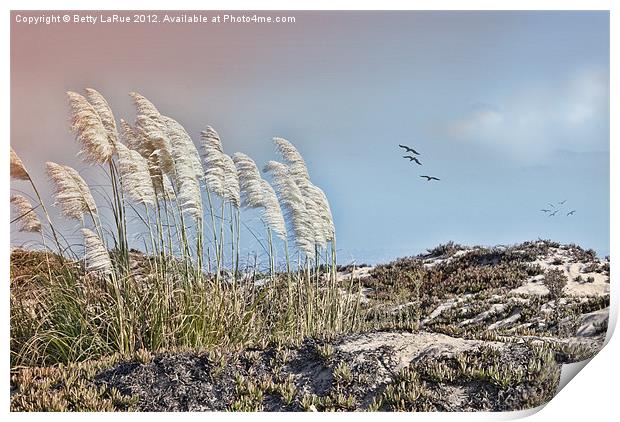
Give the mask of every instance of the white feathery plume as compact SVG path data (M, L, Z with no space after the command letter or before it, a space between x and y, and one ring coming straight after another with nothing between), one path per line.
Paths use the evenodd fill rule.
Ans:
M139 145L127 144L133 149L137 150L144 157L148 159L151 166L156 164L160 167L161 172L173 175L175 171L171 141L168 136L168 129L165 118L153 104L143 96L135 92L131 92L130 95L133 101L137 111L136 124L134 131L134 142Z
M21 159L15 152L11 146L10 151L10 174L11 178L18 180L29 180L29 175Z
M113 272L113 266L108 252L99 236L87 228L81 230L84 237L85 255L85 267L87 273L110 274Z
M188 214L196 220L202 219L203 215L202 200L201 196L200 185L197 179L192 177L186 177L184 178L180 178L180 183L178 186L178 193L176 197L179 204L183 212Z
M132 99L137 110L139 114L147 116L155 119L159 117L160 113L156 107L146 98L140 94L136 92L130 92L129 94Z
M327 199L323 191L311 183L305 160L294 146L290 142L283 138L275 137L273 139L279 152L287 163L289 167L291 175L299 187L304 197L307 209L313 222L313 226L315 231L315 240L320 246L324 247L326 242L334 239L335 232L331 210Z
M241 193L241 205L246 208L260 208L262 211L262 216L265 221L266 225L282 239L286 239L286 231L284 218L274 190L268 182L262 178L260 173L254 161L247 155L240 153L235 153L232 157L237 169Z
M201 133L201 139L200 143L201 151L201 155L204 165L204 179L209 191L214 193L224 199L229 201L236 207L240 207L240 194L239 179L233 159L223 152L222 143L219 135L212 126L207 126Z
M223 198L226 196L225 185L225 169L224 156L221 141L219 135L211 126L207 126L205 130L201 131L201 142L200 140L201 153L204 165L205 182L209 191Z
M224 180L225 198L232 203L235 207L239 208L240 204L240 183L235 164L233 160L229 155L223 154L224 174Z
M146 157L144 158L148 157L149 153L142 154L142 150L144 149L143 141L140 135L134 127L129 123L123 119L120 119L121 136L129 148L136 150Z
M203 180L204 174L199 154L197 149L191 138L182 125L172 118L162 115L159 120L166 126L166 134L169 139L172 150L172 156L176 167L181 166L184 172L190 172L197 180Z
M166 134L170 140L172 148L172 156L174 160L175 171L173 175L173 179L177 194L177 199L183 211L189 214L197 220L203 218L202 198L200 188L200 180L204 177L198 152L193 142L181 124L171 118L164 116L160 116L161 121L166 127Z
M332 212L327 198L323 190L316 186L317 185L310 184L310 194L313 200L318 206L319 214L323 222L322 227L324 232L323 235L326 241L333 241L335 237L335 227L333 221Z
M309 174L304 160L302 156L294 146L286 139L278 137L274 137L273 140L276 145L277 149L285 161L289 166L292 175L296 180L303 179L310 180Z
M17 218L16 220L19 224L19 232L41 232L41 223L34 210L32 205L28 199L21 195L16 194L11 197L10 201L15 206Z
M167 127L161 120L161 115L158 119L139 114L136 118L136 125L134 133L137 137L136 143L140 144L140 148L132 148L137 150L155 166L160 173L174 174L175 168L172 143L167 133Z
M325 235L326 229L324 222L321 216L319 205L315 202L315 198L312 193L311 184L308 182L298 186L303 198L307 214L314 238L314 242L321 247L325 247L327 242Z
M183 211L198 219L202 218L203 212L199 181L204 177L199 155L194 144L182 125L173 119L162 115L156 107L142 95L132 92L131 96L138 112L134 133L141 133L141 138L134 142L142 145L137 149L142 156L148 159L150 172L156 179L154 183L158 191L162 193L168 199L175 197L170 180L166 176L171 177L177 192L176 197Z
M161 175L161 171L157 162L156 157L151 157L153 150L147 141L140 132L129 123L123 119L120 120L121 137L124 141L129 149L136 151L144 158L148 160L149 164L149 171L155 187L159 184L157 181Z
M315 238L313 224L306 208L304 197L299 187L295 182L287 165L274 161L269 161L263 171L271 173L274 179L274 185L281 205L284 210L295 235L295 242L298 249L305 253L308 257L312 257L314 253Z
M118 133L115 119L112 111L106 99L97 90L90 88L85 88L86 97L99 116L104 127L107 133L109 142L115 147L118 142Z
M261 185L263 189L264 203L264 208L263 217L266 221L268 226L274 232L282 239L286 239L287 233L284 218L275 192L271 185L265 180L261 178Z
M175 197L175 193L174 188L170 179L167 175L163 174L161 179L162 183L162 189L161 193L163 194L163 198L162 199L170 201L174 199Z
M85 161L92 164L104 164L108 162L114 152L114 148L108 138L108 134L99 115L93 106L81 95L77 93L69 91L67 94L69 99L71 111L71 129L75 134L82 146L80 153L85 155Z
M97 214L96 204L88 186L76 170L68 166L61 165L51 162L47 162L46 165L48 174L55 187L55 204L60 206L64 215L70 218L81 219L85 213Z
M122 137L129 148L139 153L143 158L147 160L148 165L148 169L156 194L161 194L164 192L163 177L159 156L161 155L158 150L156 153L152 144L145 136L131 125L122 119L120 120Z
M149 167L146 159L137 152L128 148L120 142L117 146L117 150L120 174L123 182L122 186L124 190L131 199L139 203L150 205L154 205L157 201L153 185L149 171Z
M256 164L250 157L242 153L235 153L232 158L237 169L241 193L241 205L245 208L256 208L263 207L264 193L260 181L263 180Z

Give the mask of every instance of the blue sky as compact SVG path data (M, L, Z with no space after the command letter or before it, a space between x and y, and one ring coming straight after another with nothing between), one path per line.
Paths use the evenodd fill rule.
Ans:
M141 27L14 27L12 35L12 145L39 179L44 180L43 165L47 159L75 166L93 178L98 174L74 157L79 148L68 131L65 91L94 87L107 97L118 117L134 119L127 91L136 90L146 95L166 114L178 119L196 140L204 125L212 124L222 136L226 153L245 152L260 164L276 157L270 138L281 135L294 143L305 157L314 182L325 190L335 216L340 261L374 262L418 253L450 239L465 244L508 244L540 237L579 244L609 254L609 17L607 12L375 12L298 12L296 24L283 26L180 26L157 30ZM421 167L402 159L398 143L414 146L420 153ZM565 210L550 218L538 210L566 198ZM438 176L442 181L428 183L418 177L422 174ZM36 126L28 119L39 116ZM564 215L575 208L575 216Z

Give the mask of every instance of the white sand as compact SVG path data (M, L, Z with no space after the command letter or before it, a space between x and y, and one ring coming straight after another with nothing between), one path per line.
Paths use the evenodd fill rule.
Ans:
M335 347L341 351L354 354L361 362L367 359L366 354L389 348L390 353L382 353L382 362L388 371L397 371L407 366L413 361L426 356L451 356L455 354L485 345L500 348L506 347L503 343L499 342L473 340L451 337L443 334L422 332L417 333L399 332L375 332L357 336Z
M545 258L534 261L533 264L538 264L544 269L557 269L562 270L568 279L567 284L563 291L563 295L576 297L595 296L601 296L609 294L609 277L604 274L593 272L584 272L588 264L579 262L571 262L571 257L565 249L553 248L553 253ZM526 283L510 292L516 294L538 295L543 296L548 294L548 290L543 283L544 276L541 275L529 278ZM591 276L595 281L588 283L584 281ZM562 264L553 264L557 259L561 260ZM575 281L579 275L583 281Z

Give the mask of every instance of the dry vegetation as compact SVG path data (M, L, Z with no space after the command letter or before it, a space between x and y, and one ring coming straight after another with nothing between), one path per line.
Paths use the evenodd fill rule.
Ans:
M230 410L245 411L268 410L388 410L405 411L512 410L537 406L553 398L562 363L588 359L600 349L606 328L606 319L585 337L577 336L582 317L608 308L609 295L580 298L563 295L523 296L509 291L530 278L550 273L533 261L554 255L557 248L563 248L575 262L584 257L580 248L546 242L530 242L504 249L472 248L458 255L421 255L375 267L365 279L339 277L336 286L340 291L339 326L328 325L330 306L307 302L308 297L318 301L329 288L331 279L325 271L304 287L303 278L294 280L293 302L303 301L299 312L287 318L287 273L278 274L271 284L257 288L250 278L222 295L237 301L237 308L227 308L225 299L214 299L219 313L212 322L211 331L225 324L223 330L209 341L183 343L171 335L169 343L156 345L145 342L128 354L90 350L45 368L14 363L12 410ZM22 299L34 297L30 292L44 289L48 274L42 253L19 251L13 253L13 283L22 285ZM406 346L417 339L432 348L441 346L425 335L447 335L446 339L463 339L467 347L443 352L416 352L403 359L398 348L381 339L391 333L412 333L402 343ZM37 334L26 329L28 302L14 303L12 329L20 327L24 339ZM51 364L66 353L50 354L57 345L37 343L31 350L40 354L39 363ZM380 338L372 351L350 350L361 334L365 333ZM136 274L144 270L152 258L132 252ZM525 278L501 285L502 271L511 271ZM455 286L454 271L466 271L471 276ZM315 331L308 331L308 306L314 310ZM402 367L390 367L389 361L411 362ZM137 277L140 283L152 283L148 277ZM588 260L596 265L604 271L604 262ZM145 288L138 296L151 300ZM61 277L65 267L53 267ZM83 271L76 265L77 276L84 278ZM234 314L232 309L243 309L242 314ZM16 346L18 336L13 336L12 347ZM269 274L256 274L257 281ZM29 302L40 309L39 301ZM20 349L13 349L15 359Z

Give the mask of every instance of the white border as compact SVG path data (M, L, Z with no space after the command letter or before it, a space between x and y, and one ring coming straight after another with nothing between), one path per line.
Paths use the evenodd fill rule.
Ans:
M610 138L618 142L618 86L617 81L618 67L618 43L619 7L617 1L607 0L580 1L576 0L506 0L502 1L480 0L469 1L449 0L421 0L414 2L399 0L383 0L379 2L359 1L352 4L341 0L290 1L276 0L257 2L248 0L206 1L177 0L173 2L153 1L144 2L129 0L100 0L90 1L87 6L83 0L47 1L19 1L9 0L2 21L2 56L5 64L2 69L4 85L1 117L3 122L5 144L10 138L10 95L10 37L10 19L9 10L40 10L51 9L66 10L107 9L128 10L135 9L158 10L349 10L353 4L357 10L610 10L610 51L611 115ZM542 411L533 415L531 420L608 420L618 409L617 391L619 346L617 338L612 337L607 345L578 376L567 385ZM504 420L526 415L522 413L428 414L321 414L321 418L389 419L444 420ZM1 397L3 409L7 412L9 408L8 357L9 319L8 264L9 242L7 238L1 246L3 258L0 262L4 283L2 295L6 308L3 313L0 336L5 362L4 392ZM614 256L618 245L618 225L615 216L620 215L620 209L618 205L619 175L617 167L620 149L613 141L611 145L610 186L611 220L610 255ZM173 416L191 419L215 417L225 419L255 418L260 419L279 419L288 418L289 414L178 414ZM87 417L101 420L112 415L100 414L81 415L77 414L8 414L13 419L29 419L41 416L54 419L77 418ZM5 155L0 165L5 176L0 183L3 198L9 198L8 160ZM612 281L610 333L616 323L618 310L617 289ZM8 200L0 208L0 221L9 221ZM114 418L144 417L146 414L114 414ZM616 280L616 266L612 257L612 280ZM301 414L294 417L315 419L317 415ZM146 417L165 417L170 415L159 414Z

